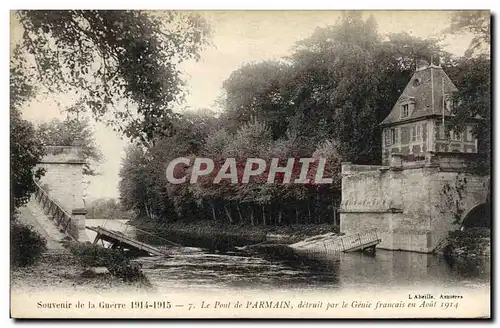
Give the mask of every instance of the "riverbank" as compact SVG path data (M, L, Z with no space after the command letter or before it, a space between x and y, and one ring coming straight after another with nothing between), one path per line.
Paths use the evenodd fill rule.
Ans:
M118 291L147 292L149 288L139 283L129 283L111 275L106 269L99 269L91 271L85 271L74 256L64 249L60 250L53 250L43 253L41 257L34 265L23 267L11 267L11 274L10 279L12 292L18 292L43 291L66 290L99 293L110 291Z
M442 248L438 250L438 253L448 257L457 258L489 258L491 255L491 231L487 229L476 228L474 229L463 231L458 230L450 233L450 234Z
M329 224L306 224L283 226L263 226L231 225L212 221L196 222L177 222L158 225L147 221L137 220L130 223L137 228L161 236L181 235L193 238L204 239L211 238L215 240L229 239L242 242L238 243L260 243L266 241L273 241L286 244L297 242L309 237L330 232L338 233L340 227Z

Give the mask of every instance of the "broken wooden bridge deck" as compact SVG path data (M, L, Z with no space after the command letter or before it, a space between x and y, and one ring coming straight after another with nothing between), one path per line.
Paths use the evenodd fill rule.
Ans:
M324 234L311 237L291 245L289 246L296 250L309 253L321 253L326 254L342 252L348 252L363 251L368 249L375 250L375 247L382 241L378 236L376 231L368 231L370 232L359 233L346 236L341 236L331 233Z
M144 251L150 254L158 256L162 256L167 255L157 248L142 242L136 240L120 232L107 229L100 226L95 227L87 226L86 228L93 231L97 234L94 240L95 245L100 239L108 242L114 245L136 249Z

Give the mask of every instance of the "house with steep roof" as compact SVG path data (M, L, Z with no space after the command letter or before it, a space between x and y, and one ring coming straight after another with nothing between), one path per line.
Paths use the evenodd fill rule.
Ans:
M472 121L462 133L456 133L446 128L446 123L452 115L452 97L457 88L440 65L429 64L425 61L421 61L417 69L389 114L379 125L383 128L382 141L382 165L388 165L392 154L397 153L402 154L407 160L424 158L426 152L444 152L477 153L477 139L472 135L473 123Z
M378 248L429 253L435 251L448 236L449 232L462 227L489 226L489 218L483 218L488 201L489 176L468 169L478 153L477 141L471 133L475 123L471 121L462 133L454 133L448 126L452 119L453 93L458 90L441 66L421 62L388 116L380 124L383 130L382 141L382 165L359 165L346 162L342 163L342 200L340 208L340 231L348 235L375 231L381 241Z

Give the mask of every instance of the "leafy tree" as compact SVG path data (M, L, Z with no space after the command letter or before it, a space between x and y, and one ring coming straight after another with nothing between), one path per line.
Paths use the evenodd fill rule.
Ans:
M29 122L23 119L18 108L33 96L34 91L29 82L29 76L26 75L22 65L24 62L20 60L11 60L10 75L10 190L11 194L10 199L10 204L11 218L13 218L16 209L28 202L30 195L37 189L32 178L39 177L43 174L43 170L36 168L37 163L40 161L44 153L42 144L35 136L35 131L33 125ZM13 58L17 58L17 51L16 49Z
M452 16L450 26L444 31L447 33L454 34L473 33L473 38L464 56L469 58L475 55L483 55L490 56L491 23L491 19L489 11L457 11Z
M56 92L73 92L81 95L81 100L96 118L103 119L106 113L114 113L113 117L108 120L115 128L129 137L136 138L148 143L157 134L169 134L173 127L171 119L175 116L172 111L172 106L183 99L181 73L178 64L186 59L197 58L199 50L208 43L209 27L198 14L169 11L144 11L128 10L124 11L108 10L53 10L47 11L33 10L27 11L17 11L17 17L24 30L22 45L22 50L33 58L36 64L37 78L50 90ZM119 106L124 99L132 106Z
M36 189L33 179L35 177L39 177L43 174L42 170L36 169L36 166L41 159L44 153L42 144L35 138L35 129L31 123L22 119L20 113L15 109L11 109L10 126L10 189L11 193L10 202L10 208L12 215L16 209L23 205L28 201L30 196Z
M146 166L148 162L145 149L140 144L133 144L126 149L126 155L122 162L119 174L120 178L119 184L120 198L120 202L123 206L125 210L132 210L140 216L145 215L146 211L145 205L148 197L148 189L146 185Z
M55 119L49 122L40 124L37 128L36 135L38 139L45 145L62 146L71 145L78 141L82 146L83 157L86 161L83 170L83 174L88 175L96 175L95 169L91 167L93 163L101 161L103 157L101 152L97 145L93 135L93 131L88 119L72 119L68 118L63 121Z
M225 95L223 103L226 110L221 122L233 134L242 124L257 120L266 123L270 127L274 141L284 137L287 131L296 132L301 153L310 155L315 150L313 146L328 138L338 140L338 148L344 160L362 163L378 163L381 159L380 130L378 125L388 114L412 75L419 59L439 56L444 64L451 62L451 56L440 48L436 39L422 40L406 33L390 34L384 39L377 31L376 21L371 17L364 21L360 13L347 13L334 25L318 29L309 37L300 41L294 46L292 55L285 62L269 61L248 64L232 73L224 83Z
M378 34L375 21L372 17L364 21L359 13L346 13L334 26L318 29L308 38L298 42L291 57L293 67L290 81L286 85L289 101L296 109L295 116L290 119L290 129L300 132L298 136L315 145L326 139L334 139L338 141L339 149L344 160L361 163L377 163L381 160L380 130L378 125L388 114L414 72L417 60L423 58L429 58L431 54L439 54L445 62L451 57L439 48L437 40L422 40L403 33L388 35L385 40Z
M489 172L491 165L491 72L490 45L490 17L488 12L473 11L457 12L453 15L450 26L446 32L456 34L467 32L473 33L474 37L464 57L459 59L457 63L451 67L450 74L458 89L454 96L452 112L454 116L451 121L452 129L460 132L464 130L467 123L476 122L472 133L478 140L479 151L482 156L475 165L480 171Z
M87 214L87 219L98 219L113 220L117 219L124 220L131 220L135 218L133 211L125 211L117 200L113 198L105 199L106 198L101 198L93 201L87 206L88 211Z
M175 158L200 153L206 136L213 127L213 116L206 112L186 112L173 120L177 128L172 135L156 138L149 148L136 144L128 148L121 167L119 188L120 192L120 201L124 208L133 210L141 217L147 217L151 219L166 218L171 218L176 215L180 216L185 212L192 212L191 207L194 200L187 185L172 185L167 183L165 174L168 163Z
M282 84L285 79L288 69L288 65L282 62L272 61L264 61L262 62L246 64L239 69L232 72L229 78L223 82L223 86L225 94L224 102L226 125L231 132L236 132L242 123L250 123L258 120L267 124L271 130L274 138L279 138L286 130L286 118L291 115L286 113L287 106L284 106L284 99L282 89Z

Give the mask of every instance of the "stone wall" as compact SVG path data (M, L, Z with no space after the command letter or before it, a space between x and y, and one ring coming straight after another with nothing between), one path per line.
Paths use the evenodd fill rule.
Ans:
M40 181L40 185L49 193L50 197L60 205L72 218L79 232L79 239L85 239L86 234L85 229L85 207L83 199L83 166L85 162L82 152L82 147L77 145L72 146L47 146L45 156L37 166L45 169L45 173Z
M396 158L390 166L373 166L369 169L348 163L342 164L342 199L340 219L340 231L349 234L376 229L382 240L379 248L424 252L431 252L449 231L458 228L469 209L485 201L489 178L464 172L462 167L453 167L448 160L442 168L438 163L431 161L419 165L405 166L401 160ZM454 224L455 219L460 222ZM428 155L429 159L434 157Z

